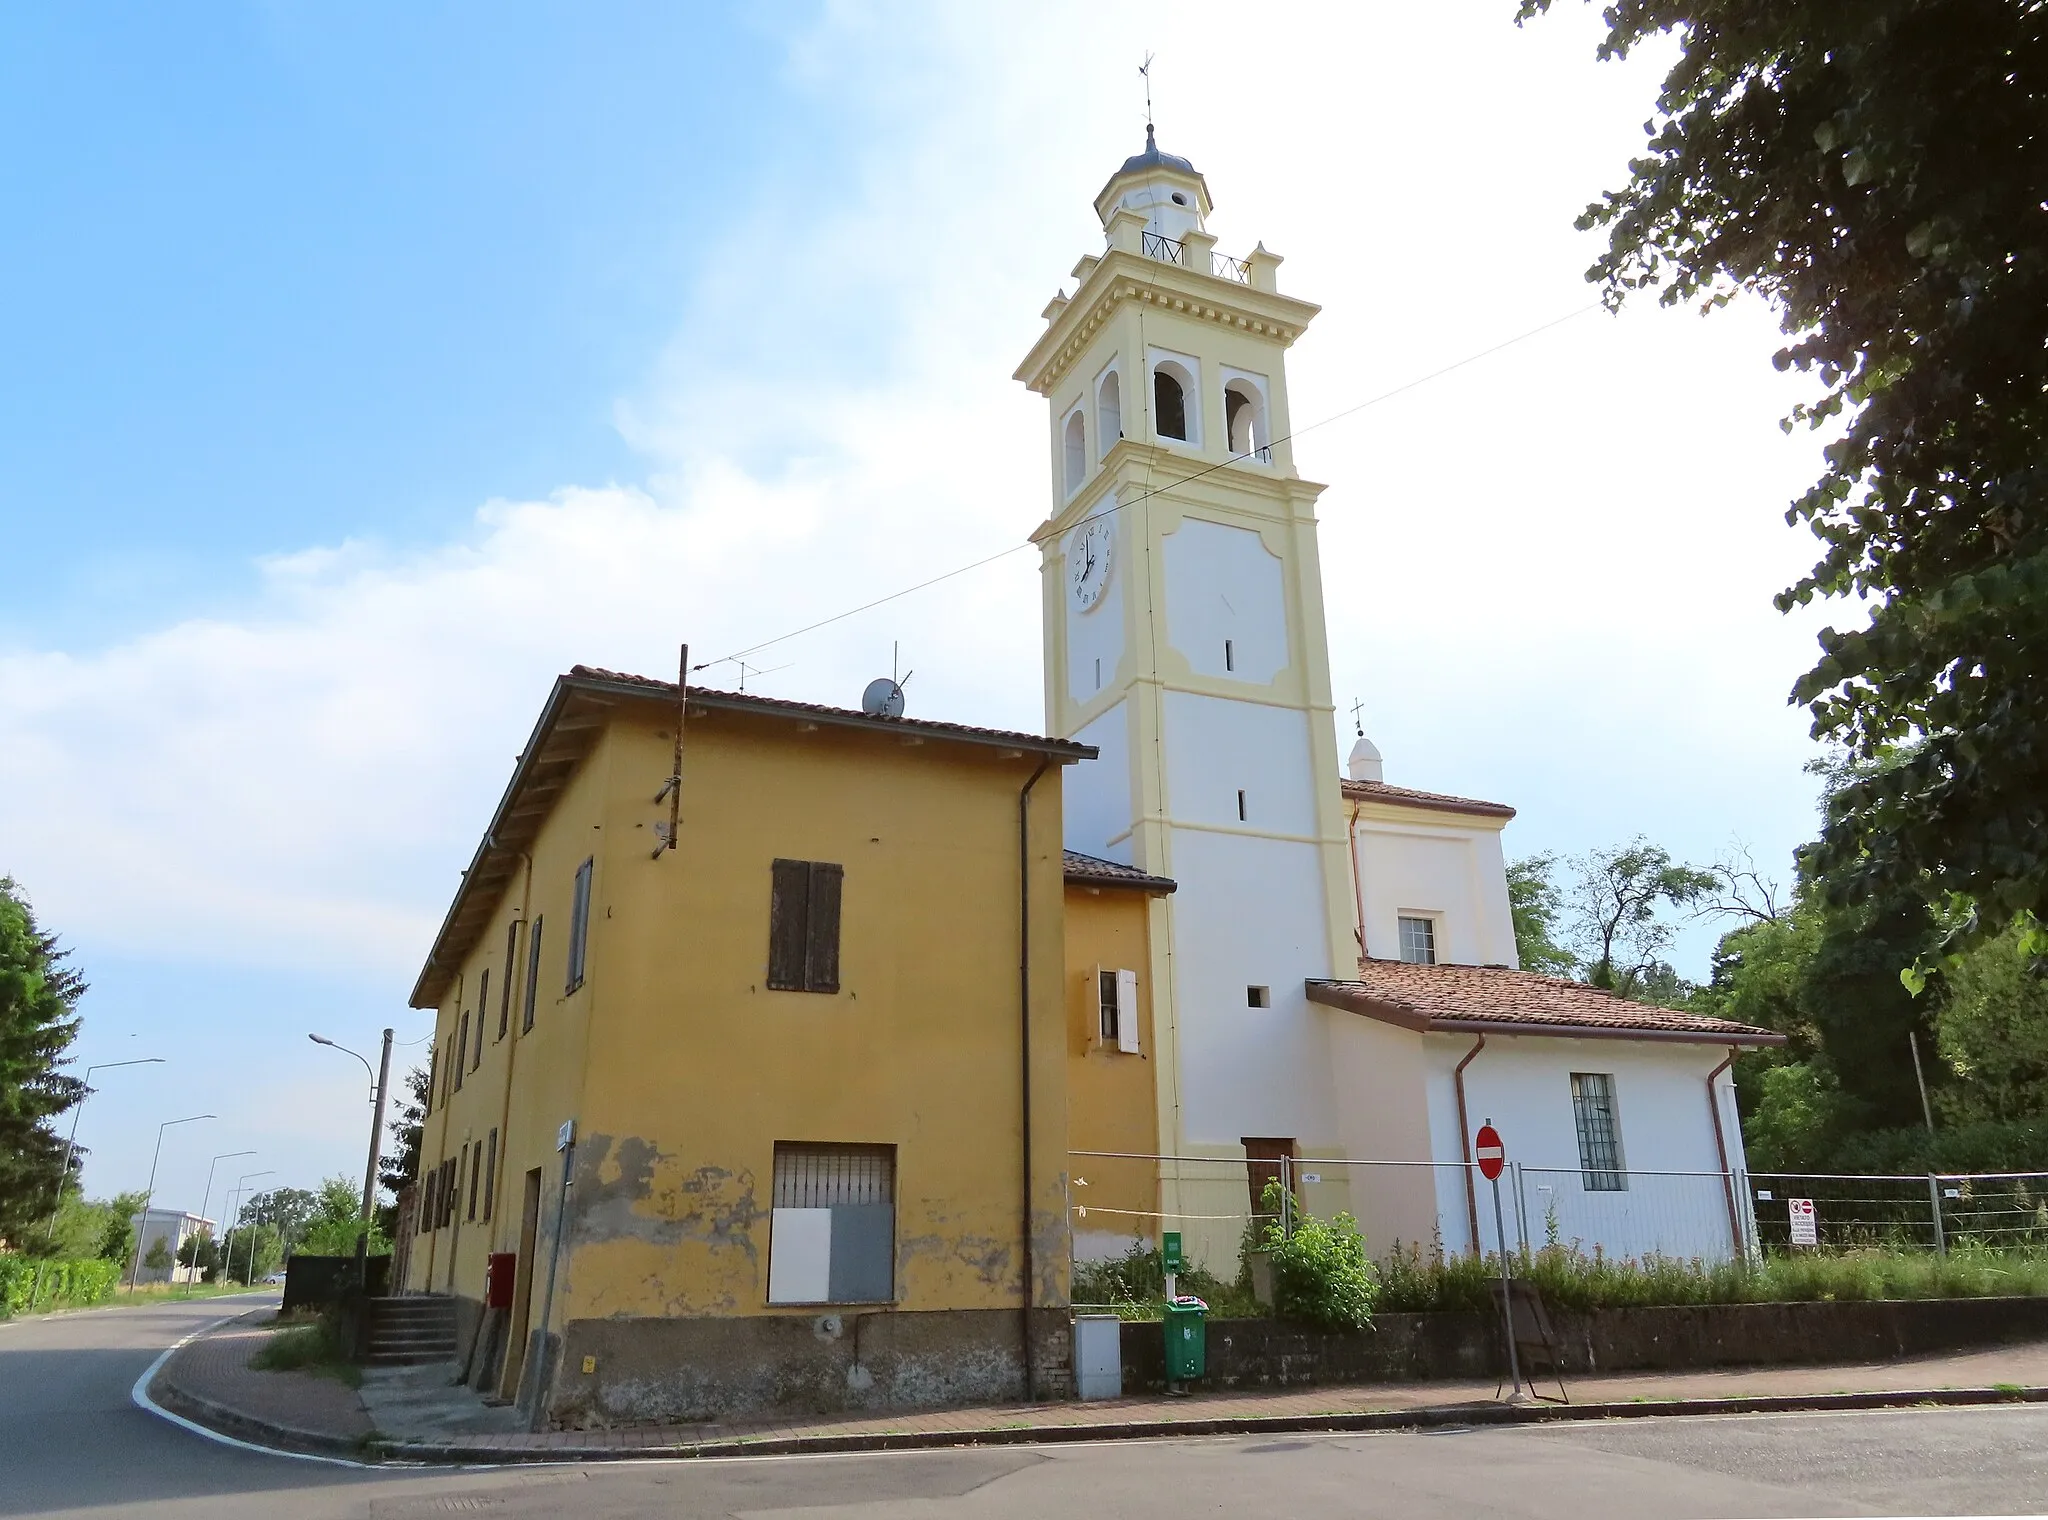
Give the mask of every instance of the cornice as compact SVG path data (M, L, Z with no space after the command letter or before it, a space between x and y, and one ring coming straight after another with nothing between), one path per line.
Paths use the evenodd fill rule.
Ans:
M1121 304L1140 303L1269 339L1283 348L1291 346L1321 308L1316 304L1246 286L1235 281L1120 250L1112 250L1104 256L1016 370L1013 377L1038 394L1050 395Z

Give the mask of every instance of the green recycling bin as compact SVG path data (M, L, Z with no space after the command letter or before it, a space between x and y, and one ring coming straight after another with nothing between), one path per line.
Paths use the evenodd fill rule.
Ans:
M1164 1310L1165 1374L1170 1385L1201 1379L1206 1370L1206 1342L1205 1319L1208 1307L1202 1299L1182 1294L1168 1301Z

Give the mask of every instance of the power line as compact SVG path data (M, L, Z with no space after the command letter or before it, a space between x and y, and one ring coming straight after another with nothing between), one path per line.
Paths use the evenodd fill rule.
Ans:
M1275 439L1264 447L1269 449L1383 403L1602 308L1596 301L1431 371ZM1044 542L1033 537L870 601L729 654L692 665L693 672L718 664L732 662L974 571ZM1148 500L1152 496L1203 478L1250 456L1250 451L1233 455L1193 473L1145 490L1125 501L1116 501L1063 527L1062 533Z

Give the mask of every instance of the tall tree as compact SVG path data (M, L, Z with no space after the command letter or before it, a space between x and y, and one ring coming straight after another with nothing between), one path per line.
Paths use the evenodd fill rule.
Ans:
M406 1097L387 1127L395 1143L384 1153L380 1165L381 1185L394 1194L417 1178L424 1125L430 1089L431 1075L427 1065L413 1067L405 1079Z
M84 1084L59 1070L80 1026L75 1006L87 988L80 972L63 964L68 956L54 936L40 929L27 901L11 878L0 877L0 1238L26 1240L34 1220L47 1217L62 1197L64 1146L49 1122L83 1096Z
M1585 210L1579 225L1608 229L1609 248L1589 272L1612 306L1652 288L1665 304L1719 305L1744 290L1773 302L1788 340L1774 362L1815 377L1820 393L1787 420L1836 429L1820 478L1790 507L1824 545L1815 569L1779 597L1782 609L1820 597L1848 598L1870 612L1864 628L1822 633L1822 659L1793 690L1812 712L1815 730L1871 765L1832 794L1815 864L1834 902L1907 891L1974 901L1973 933L1988 937L2021 911L2048 909L2048 359L2048 4L2023 0L1607 0L1601 58L1623 58L1650 38L1675 32L1682 52L1665 79L1628 183ZM1521 0L1521 20L1548 10L1553 0Z
M1661 1000L1685 992L1661 957L1677 934L1666 910L1689 906L1714 889L1717 879L1710 873L1671 859L1669 852L1639 836L1630 843L1570 858L1575 878L1563 901L1569 926L1590 982L1633 998L1652 992Z
M1557 858L1552 854L1541 854L1510 863L1506 870L1508 895L1520 969L1566 978L1577 971L1577 957L1557 940L1564 911L1561 895L1553 877Z

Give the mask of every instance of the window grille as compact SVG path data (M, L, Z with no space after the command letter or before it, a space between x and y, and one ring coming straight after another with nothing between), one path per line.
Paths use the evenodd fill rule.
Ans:
M894 1298L894 1146L782 1143L775 1145L768 1298L771 1303L887 1303Z
M820 1208L861 1205L893 1205L893 1146L834 1145L778 1143L775 1150L774 1206L778 1208Z
M1428 917L1414 916L1403 916L1399 918L1400 958L1406 963L1432 965L1436 963L1436 949L1434 941L1434 920Z
M1612 1074L1573 1073L1570 1080L1584 1186L1587 1191L1618 1191L1626 1189Z

